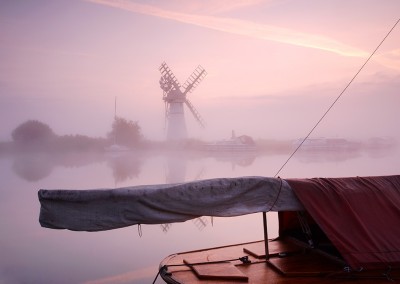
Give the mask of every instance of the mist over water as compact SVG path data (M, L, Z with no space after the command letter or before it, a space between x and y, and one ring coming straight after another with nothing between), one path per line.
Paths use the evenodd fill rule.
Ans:
M398 142L395 138L376 137L365 140L358 140L354 141L341 138L311 138L304 140L300 139L285 141L263 140L256 141L254 150L220 150L216 151L201 147L204 142L196 141L194 146L189 147L185 144L158 144L163 146L157 146L119 151L99 151L95 149L91 151L64 151L56 152L43 150L37 151L33 150L23 151L2 149L0 158L11 161L11 168L13 173L20 178L28 182L39 182L49 177L56 169L76 169L98 165L104 167L110 171L109 175L113 178L115 187L137 180L141 180L146 164L156 161L162 166L161 170L164 175L164 179L158 182L163 183L177 183L186 181L202 179L208 164L229 164L233 171L238 168L253 170L260 160L273 159L264 165L272 170L268 172L264 172L263 176L274 176L273 167L278 170L282 165L282 173L288 167L299 162L306 165L330 163L348 163L358 159L389 159L397 151ZM198 173L188 173L193 163L199 165ZM203 144L209 147L215 144ZM328 170L326 176L332 176ZM224 142L230 140L220 140ZM287 161L287 166L283 164Z
M205 217L181 223L158 225L141 225L143 236L139 237L138 227L134 226L122 229L96 233L74 232L41 228L38 221L40 205L37 196L38 189L78 189L112 188L148 184L173 183L222 177L257 176L272 176L287 158L290 151L287 149L278 151L241 153L210 153L195 151L185 151L105 153L70 153L57 155L48 153L4 154L0 155L0 166L2 178L0 208L2 231L0 238L0 249L2 257L0 261L0 280L5 283L127 283L149 283L154 279L160 261L171 253L262 239L262 215L258 214L229 218L213 218ZM326 151L307 149L297 152L280 174L281 178L298 177L329 177L398 174L400 153L396 144L385 144L380 140L349 148ZM276 214L269 212L269 237L277 236Z

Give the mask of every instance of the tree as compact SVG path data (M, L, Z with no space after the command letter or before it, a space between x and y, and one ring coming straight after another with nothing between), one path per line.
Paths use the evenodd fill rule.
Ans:
M112 131L108 134L108 138L113 141L113 143L130 147L138 146L142 139L141 129L137 121L129 121L123 118L116 117L112 125Z
M15 143L19 146L32 149L37 149L39 148L44 149L49 143L53 141L56 136L52 130L48 125L36 120L29 120L16 127L12 132L12 138Z

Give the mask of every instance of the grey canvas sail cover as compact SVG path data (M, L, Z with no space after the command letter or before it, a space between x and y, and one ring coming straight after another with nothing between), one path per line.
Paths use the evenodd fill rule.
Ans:
M38 194L41 205L39 221L43 227L55 229L67 229L77 231L99 231L120 228L137 224L158 224L180 222L203 216L231 217L259 212L274 211L301 210L303 207L286 181L278 178L254 177L241 177L239 178L219 178L176 184L150 185L128 187L113 189L75 190L39 190Z

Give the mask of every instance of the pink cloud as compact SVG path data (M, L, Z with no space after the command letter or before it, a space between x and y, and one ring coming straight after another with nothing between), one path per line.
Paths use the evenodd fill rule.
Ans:
M258 39L278 42L298 46L322 50L334 53L342 56L361 57L366 57L370 54L362 50L345 44L325 36L305 33L285 28L270 25L260 24L248 21L231 18L226 18L213 16L193 14L172 11L159 8L159 7L141 4L129 1L111 0L85 0L94 3L104 5L137 13L148 15L194 25L202 27L238 35L246 36Z

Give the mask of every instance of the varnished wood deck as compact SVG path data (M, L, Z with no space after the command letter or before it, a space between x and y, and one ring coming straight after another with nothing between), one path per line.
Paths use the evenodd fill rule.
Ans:
M306 283L339 284L400 283L400 270L384 271L370 271L354 273L344 272L344 263L340 260L314 250L307 249L299 244L286 240L269 241L269 250L270 258L266 262L263 241L235 245L175 254L166 258L161 262L160 267L166 266L166 270L161 270L161 276L167 283L216 284L249 283L283 284L292 283L301 284ZM192 263L224 261L222 260L232 260L228 262L202 265L194 265ZM238 259L246 255L251 262L250 264L243 263ZM192 265L188 266L183 263Z

